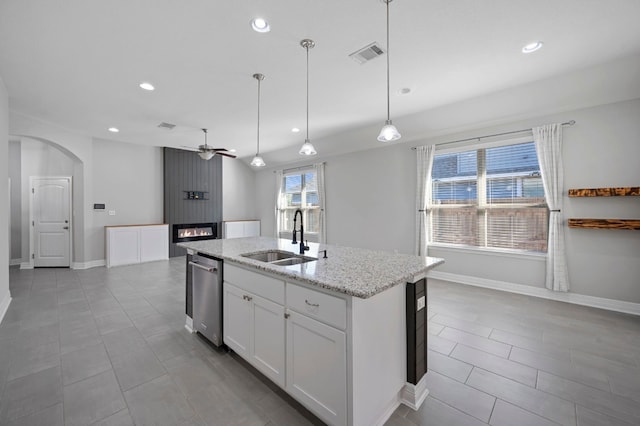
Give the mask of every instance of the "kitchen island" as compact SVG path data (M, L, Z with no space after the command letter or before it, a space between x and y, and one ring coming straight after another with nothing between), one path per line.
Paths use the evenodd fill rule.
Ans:
M179 243L192 254L200 253L223 260L223 329L224 343L327 423L338 425L368 425L383 424L401 402L416 409L428 394L421 374L409 384L408 373L416 359L407 349L416 331L416 321L420 321L426 334L425 300L406 302L416 283L422 283L423 292L427 272L444 261L440 259L329 245L310 243L303 263L286 265L256 259L263 253L274 252L298 255L299 247L288 240L262 237ZM422 341L422 350L426 356L426 341Z

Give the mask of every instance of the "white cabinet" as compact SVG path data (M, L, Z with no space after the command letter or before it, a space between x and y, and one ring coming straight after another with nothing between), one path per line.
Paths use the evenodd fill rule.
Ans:
M333 425L347 425L347 326L346 322L347 308L346 299L320 292L231 265L225 264L224 273L224 341L229 347L326 422Z
M168 225L164 224L153 225L111 226L105 227L106 253L106 265L107 267L159 260L168 259Z
M285 320L283 303L284 299L284 282L239 268L232 265L225 265L224 270L225 277L223 303L223 342L265 375L281 387L285 387Z
M287 328L287 351L286 390L295 398L329 424L334 425L347 425L347 384L346 333L342 331L300 314L293 311L287 310L288 315Z
M247 292L232 285L225 282L223 286L223 341L230 348L245 359L249 357L249 350L251 335L251 304L247 302Z
M223 222L223 238L228 239L234 238L249 237L256 237L260 236L260 220L244 220L242 221L227 221Z

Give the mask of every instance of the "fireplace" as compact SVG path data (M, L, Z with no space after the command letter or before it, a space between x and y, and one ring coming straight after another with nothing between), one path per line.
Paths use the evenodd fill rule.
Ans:
M217 231L217 223L194 223L190 224L173 224L173 243L204 240L216 239L218 234Z

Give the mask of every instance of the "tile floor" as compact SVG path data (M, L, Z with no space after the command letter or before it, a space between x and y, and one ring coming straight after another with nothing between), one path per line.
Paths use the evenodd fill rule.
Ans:
M63 269L10 270L10 286L13 300L0 328L0 425L307 425L321 422L236 356L216 349L184 329L184 257L167 261L110 269L100 268L78 271ZM429 396L418 412L401 405L387 422L388 426L541 425L640 425L640 318L611 312L432 280L429 284Z

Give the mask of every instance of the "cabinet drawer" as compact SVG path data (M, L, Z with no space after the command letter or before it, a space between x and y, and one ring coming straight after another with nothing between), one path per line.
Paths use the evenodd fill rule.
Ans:
M261 274L252 272L225 262L223 271L224 275L223 280L238 287L282 305L284 305L284 282Z
M319 320L325 323L344 330L346 329L346 300L300 286L293 284L287 283L287 307L305 315Z

